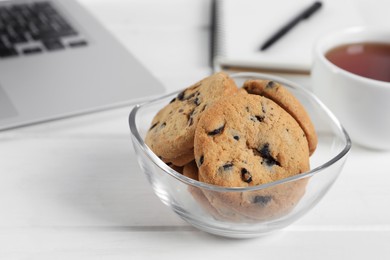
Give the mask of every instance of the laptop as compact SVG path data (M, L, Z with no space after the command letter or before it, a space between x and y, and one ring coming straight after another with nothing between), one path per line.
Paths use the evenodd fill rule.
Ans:
M0 1L0 130L86 113L139 102L165 92L163 85L127 50L84 9L77 2L70 0L20 0Z

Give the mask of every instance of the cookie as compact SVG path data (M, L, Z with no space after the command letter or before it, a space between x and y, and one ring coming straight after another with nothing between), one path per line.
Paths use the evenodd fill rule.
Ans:
M195 159L199 169L199 180L211 184L227 187L245 187L259 185L290 177L309 170L309 153L307 141L305 134L295 119L275 102L262 96L244 93L221 99L204 112L199 122L195 133L194 146Z
M202 208L203 210L207 212L213 216L217 219L223 219L223 218L218 212L210 203L207 198L204 194L202 189L198 187L194 186L188 186L188 190L192 195L192 196ZM194 180L198 180L198 169L196 164L195 161L191 161L191 162L185 165L184 164L183 171L182 170L183 175Z
M194 199L201 208L202 210L206 212L212 216L216 219L223 220L233 220L230 218L226 217L222 215L217 211L215 207L212 206L207 198L204 194L203 190L201 188L193 186L189 186L189 188L188 189Z
M149 130L146 136L145 141L152 151L161 158L165 162L170 162L175 165L182 166L190 162L194 159L193 150L195 130L199 119L202 112L220 98L231 95L239 90L234 82L226 73L220 72L208 77L187 88L178 94L172 101L159 111L153 119Z
M209 200L205 195L206 194L210 195L212 191L198 187L194 186L188 186L188 190L192 195L192 196L202 208L203 210L207 212L216 219L221 220L238 221L242 219L242 215L222 203L217 203L217 207L215 207L211 204ZM199 180L198 176L198 168L194 160L188 164L183 167L183 175L187 177L195 180ZM210 198L213 199L213 197Z
M244 93L226 98L217 102L205 112L199 122L195 135L195 159L199 169L199 180L211 184L227 187L246 187L264 184L290 177L309 170L309 152L307 140L302 129L294 118L276 103L266 97ZM212 207L218 212L221 217L231 221L250 222L275 218L285 215L295 207L305 192L307 179L284 183L261 190L229 192L218 192L204 189L203 193Z
M185 165L184 165L182 173L183 173L183 175L187 177L198 181L199 180L198 175L198 169L196 164L195 161L191 161L191 162Z
M166 164L171 168L177 172L182 174L183 172L183 167L177 166L170 163Z
M238 191L234 193L230 192L217 192L208 190L204 190L203 193L209 203L218 213L218 217L221 217L226 220L242 222L254 222L275 219L284 216L293 210L305 193L307 183L308 179L306 178L290 182L286 182L263 189L250 191Z
M202 208L217 220L239 222L255 222L259 220L270 220L288 214L297 204L305 192L305 188L307 183L307 179L302 179L284 183L264 189L244 192L238 191L234 194L227 192L214 191L193 186L188 187L189 191ZM183 175L198 181L198 169L196 163L193 161L183 167Z
M166 163L167 164L173 164L181 167L188 163L188 162L193 160L194 158L193 149L191 149L191 150L189 153L181 155L181 156L175 158L167 159L160 156L160 159Z
M291 115L298 123L301 127L305 133L308 143L309 147L310 155L315 151L318 141L315 129L309 116L307 112L303 106L296 97L281 84L275 81L265 80L249 80L245 82L243 87L248 93L260 95L268 98L274 101Z

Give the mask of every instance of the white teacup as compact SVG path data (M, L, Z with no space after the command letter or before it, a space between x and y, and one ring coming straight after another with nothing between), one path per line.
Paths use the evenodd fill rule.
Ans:
M318 41L314 51L314 61L311 73L313 91L330 109L338 118L351 137L352 141L369 148L385 150L390 150L390 82L381 81L368 78L357 75L340 68L329 61L325 56L327 52L335 47L346 44L366 42L385 43L390 44L390 29L359 27L344 30L329 35Z

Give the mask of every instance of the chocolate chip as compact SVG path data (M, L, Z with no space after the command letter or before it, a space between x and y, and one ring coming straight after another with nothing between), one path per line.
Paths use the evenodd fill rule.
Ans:
M233 167L233 163L228 163L222 166L224 171L227 171L232 169Z
M241 179L245 182L249 183L252 182L252 175L246 170L248 169L242 168L241 171Z
M194 100L195 105L198 106L200 105L200 101L198 97L197 96Z
M250 119L255 122L258 121L259 122L263 122L263 121L265 117L264 116L254 115L256 116L251 116Z
M272 81L269 81L266 86L266 88L274 88L276 85L276 83Z
M269 166L273 166L276 165L280 166L280 162L279 162L274 158L272 156L270 152L269 143L267 143L259 150L257 151L259 152L261 157L263 158L265 163Z
M199 168L203 163L204 161L204 156L202 155L199 160L198 165Z
M264 206L268 204L272 199L272 197L268 195L269 196L261 196L259 195L254 197L253 203L258 204L262 206Z
M159 122L157 122L153 124L149 129L149 132L151 130L159 124Z
M172 103L177 100L176 99L176 98L174 98L169 102Z
M264 120L265 116L259 116L257 115L255 116L258 121L261 122Z
M238 135L233 136L234 139L238 141L240 138Z
M182 100L183 100L185 95L185 91L183 91L179 93L177 97L177 99L181 101Z
M188 100L194 97L194 96L198 96L200 94L198 93L200 92L196 91L191 94L187 96L185 96L186 92L186 90L185 90L181 92L177 95L177 99L181 101L186 100Z
M193 109L188 115L188 123L190 127L193 123L193 117L195 113L195 109Z
M211 136L219 134L224 130L224 125L222 126L221 127L214 130L210 132L208 132L208 135Z

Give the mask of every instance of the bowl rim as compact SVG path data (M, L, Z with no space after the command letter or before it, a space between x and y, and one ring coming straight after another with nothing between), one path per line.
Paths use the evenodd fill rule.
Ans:
M335 156L321 165L306 172L295 175L290 177L267 183L255 186L241 187L226 187L210 184L192 179L177 172L170 167L159 158L146 144L137 129L137 126L135 122L137 113L142 107L154 103L178 93L182 91L182 90L175 91L134 106L129 115L129 125L133 140L137 142L139 146L152 162L158 167L176 179L188 185L194 186L203 189L221 192L243 192L260 190L276 186L280 184L294 181L312 176L324 169L329 167L337 162L348 154L351 148L352 144L350 137L345 129L331 111L312 93L298 84L286 79L276 76L263 73L251 72L239 72L230 74L233 79L241 77L251 77L277 81L282 84L297 89L315 101L325 112L330 118L338 129L344 136L346 144L342 150Z

